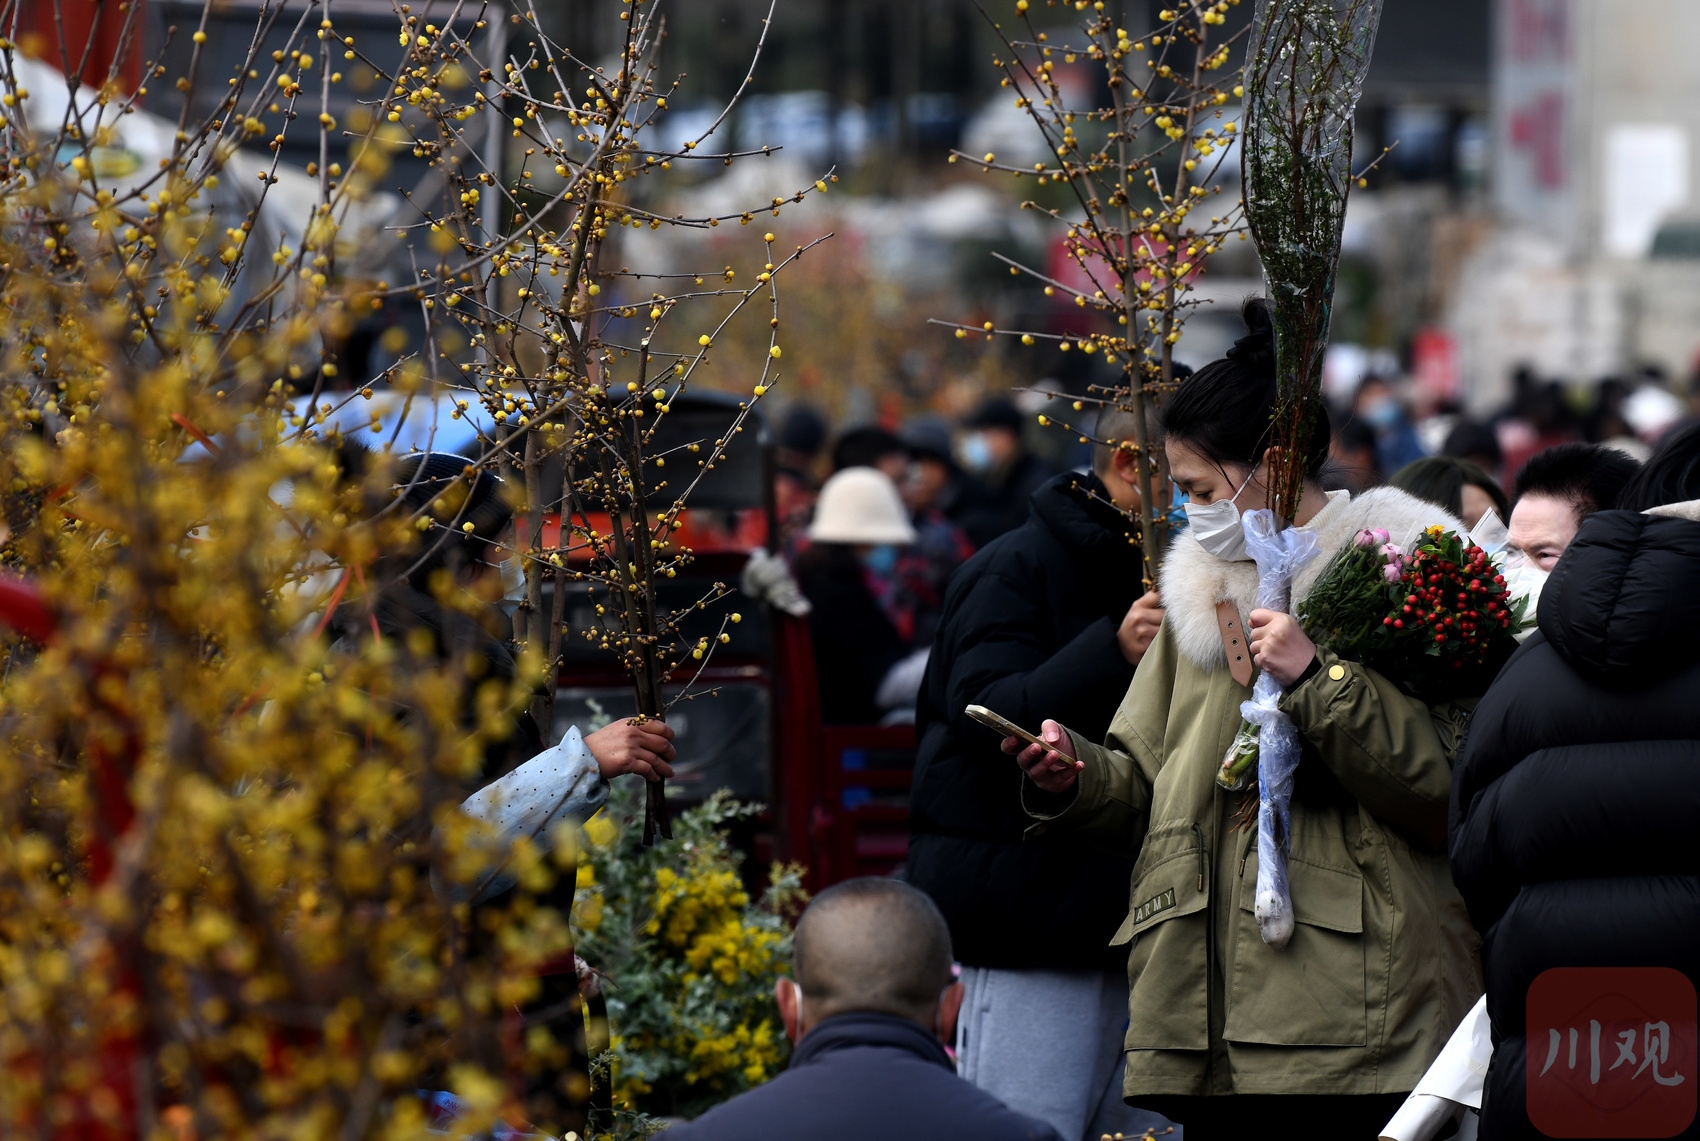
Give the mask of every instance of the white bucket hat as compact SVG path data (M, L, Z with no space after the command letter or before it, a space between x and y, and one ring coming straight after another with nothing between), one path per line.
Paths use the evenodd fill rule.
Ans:
M851 467L834 474L822 487L808 534L810 541L866 545L911 545L917 538L895 483L884 473L870 467Z

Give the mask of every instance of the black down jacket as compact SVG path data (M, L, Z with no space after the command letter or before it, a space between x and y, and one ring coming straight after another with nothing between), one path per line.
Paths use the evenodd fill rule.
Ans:
M919 748L912 801L907 879L933 897L950 925L956 958L975 967L1123 969L1126 950L1107 946L1125 915L1131 862L1065 838L1023 841L1023 832L1032 823L1019 805L1021 770L999 748L1000 736L964 715L965 705L981 704L1035 733L1044 718L1054 718L1091 739L1102 738L1135 672L1120 652L1115 632L1141 588L1140 550L1097 478L1065 472L1034 492L1028 522L991 543L957 570L950 583L917 708Z
M1483 941L1484 975L1495 1049L1484 1096L1482 1138L1537 1137L1525 1109L1525 996L1535 977L1552 967L1669 967L1700 983L1700 730L1700 522L1610 510L1589 517L1551 576L1539 600L1539 631L1513 656L1478 706L1454 775L1450 822L1451 870Z

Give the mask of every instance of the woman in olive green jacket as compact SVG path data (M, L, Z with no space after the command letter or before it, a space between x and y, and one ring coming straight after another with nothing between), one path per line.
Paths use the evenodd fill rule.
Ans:
M1205 1139L1222 1130L1311 1123L1324 1135L1375 1137L1481 991L1476 937L1449 875L1444 846L1452 761L1472 702L1426 707L1380 675L1311 644L1291 616L1253 609L1257 573L1227 523L1266 498L1264 439L1275 388L1266 337L1255 333L1183 385L1164 414L1171 474L1189 497L1190 528L1176 538L1161 573L1164 622L1102 744L1077 738L1051 720L1041 730L1052 750L1029 746L1017 758L1029 776L1022 796L1038 832L1068 827L1117 852L1137 853L1125 920L1113 941L1129 947L1130 1018L1124 1098L1164 1113ZM1296 927L1282 950L1263 943L1253 912L1257 865L1255 793L1227 793L1213 779L1241 720L1238 705L1250 695L1246 644L1234 641L1249 628L1251 657L1287 688L1281 705L1299 730L1304 750L1292 798L1289 876ZM1462 526L1438 508L1386 487L1352 499L1344 492L1327 493L1309 480L1294 522L1317 533L1320 552L1295 578L1293 597L1301 600L1338 549L1366 528L1382 528L1406 544L1426 525ZM1326 424L1314 450L1326 456Z

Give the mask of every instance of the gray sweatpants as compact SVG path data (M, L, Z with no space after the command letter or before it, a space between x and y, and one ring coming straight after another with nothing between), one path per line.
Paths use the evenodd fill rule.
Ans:
M1097 1141L1106 1134L1136 1137L1152 1126L1160 1136L1170 1123L1159 1115L1130 1108L1121 1101L1124 1065L1123 1043L1127 1020L1127 981L1120 972L990 969L963 967L961 977L966 989L956 1039L958 1074L1001 1100L1011 1108L1051 1124L1066 1141ZM1180 1141L1179 1128L1167 1140Z

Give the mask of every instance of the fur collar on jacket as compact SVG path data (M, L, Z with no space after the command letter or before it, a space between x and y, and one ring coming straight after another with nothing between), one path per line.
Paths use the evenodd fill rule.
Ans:
M1215 611L1216 604L1231 599L1237 604L1242 622L1247 624L1256 599L1257 575L1253 561L1226 562L1208 554L1189 532L1182 532L1172 543L1159 575L1166 622L1181 654L1205 671L1224 669L1227 664ZM1379 527L1388 531L1392 542L1408 548L1424 528L1435 524L1462 531L1462 523L1437 506L1390 487L1377 487L1353 499L1344 491L1329 493L1329 501L1306 526L1318 534L1319 552L1294 578L1293 599L1303 599L1337 551L1364 529Z
M1646 510L1643 514L1686 519L1692 521L1700 522L1700 499L1656 506Z

